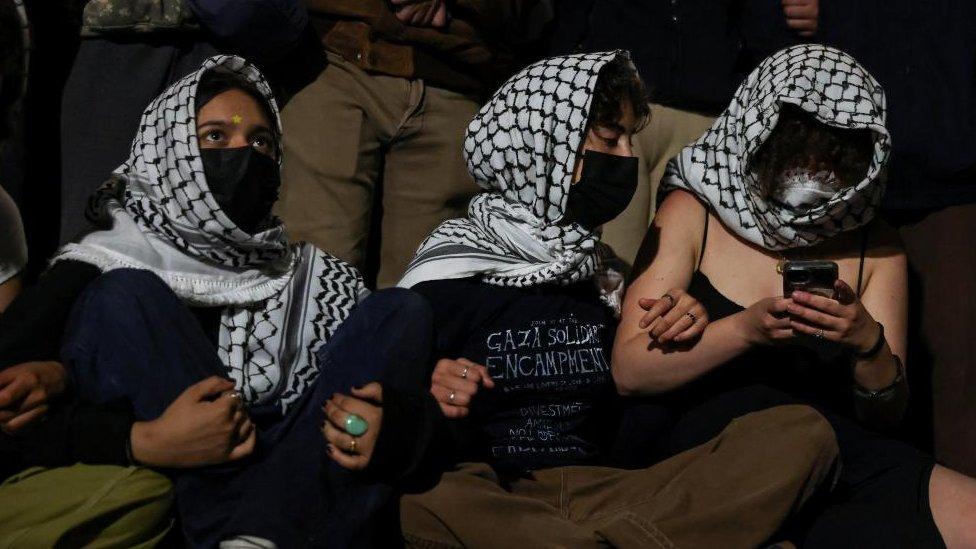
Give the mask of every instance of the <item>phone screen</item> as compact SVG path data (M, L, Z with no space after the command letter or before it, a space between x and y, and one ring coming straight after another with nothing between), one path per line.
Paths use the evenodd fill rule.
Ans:
M783 268L783 280L784 296L789 297L794 290L801 290L826 297L833 298L835 293L834 285L838 277L838 268L836 263L831 261L787 261Z

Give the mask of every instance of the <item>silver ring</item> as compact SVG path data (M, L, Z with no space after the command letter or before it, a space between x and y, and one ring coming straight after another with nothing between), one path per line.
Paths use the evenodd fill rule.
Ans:
M453 403L455 399L456 395L456 392L452 391L449 396L448 399L451 403Z
M463 379L467 379L468 375L469 368L466 365L460 375L460 377Z
M693 323L693 324L697 322L698 319L697 318L691 311L685 313L688 317L692 319Z
M665 298L669 299L671 304L672 309L676 304L676 301L674 297L667 293L662 296L662 299Z
M824 331L821 327L821 329L819 329L814 333L814 337L820 339L824 338Z

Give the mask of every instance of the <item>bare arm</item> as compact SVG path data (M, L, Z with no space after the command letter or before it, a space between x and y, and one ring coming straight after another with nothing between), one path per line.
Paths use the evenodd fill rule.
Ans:
M614 345L612 361L614 377L619 393L629 395L665 392L680 386L718 367L763 340L760 333L751 328L750 316L758 313L752 308L709 324L698 342L692 347L662 346L653 341L649 333L654 327L641 328L640 321L644 313L639 303L642 298L657 299L673 289L687 289L694 271L702 235L705 209L692 195L676 190L662 203L637 257L650 257L650 264L631 285L626 294ZM784 308L784 300L770 299L759 303Z

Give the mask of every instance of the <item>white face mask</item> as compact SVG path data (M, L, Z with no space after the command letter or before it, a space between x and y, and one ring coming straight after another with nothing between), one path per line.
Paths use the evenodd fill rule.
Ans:
M817 207L826 202L836 194L837 182L835 172L825 170L814 173L804 168L793 168L782 173L777 180L772 200L791 210L798 211L806 211Z

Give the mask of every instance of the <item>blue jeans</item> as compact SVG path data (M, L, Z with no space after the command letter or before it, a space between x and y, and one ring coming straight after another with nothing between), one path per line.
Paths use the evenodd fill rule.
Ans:
M427 368L433 335L432 311L422 297L404 289L380 290L363 301L318 353L319 378L285 416L273 406L248 410L259 430L258 445L253 455L235 463L174 472L178 506L186 537L193 546L209 547L233 535L251 535L271 540L284 548L310 546L351 547L384 546L399 539L394 487L343 469L327 458L325 440L321 430L325 417L321 407L331 395L375 380L407 392L425 386L421 377ZM145 270L114 270L100 276L85 291L74 308L63 348L63 359L80 397L102 403L123 398L131 402L138 421L156 419L185 388L209 376L226 374L213 346L189 309L158 277Z

